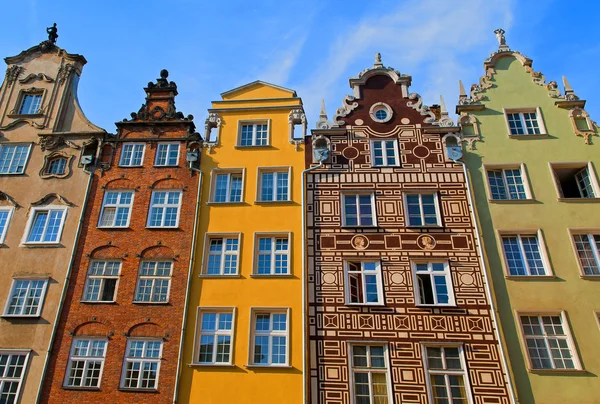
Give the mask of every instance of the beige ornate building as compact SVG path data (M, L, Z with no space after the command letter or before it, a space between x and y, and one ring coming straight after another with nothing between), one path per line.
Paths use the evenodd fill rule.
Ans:
M86 62L84 56L68 53L54 44L56 37L50 39L5 60L8 65L5 79L0 91L0 275L2 279L0 286L1 317L0 322L0 403L35 403L53 335L54 327L70 269L90 179L86 172L95 162L97 139L106 132L89 122L81 110L77 98L77 86L82 69Z

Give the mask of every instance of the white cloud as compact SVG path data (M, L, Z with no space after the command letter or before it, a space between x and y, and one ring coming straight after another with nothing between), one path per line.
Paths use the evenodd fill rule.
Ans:
M448 1L443 0L428 0L419 2L403 2L397 9L387 10L382 16L370 16L344 28L331 43L327 55L309 71L300 85L296 86L299 94L303 99L310 122L314 122L318 114L321 98L326 98L330 117L340 103L341 98L350 91L347 85L347 79L370 65L376 52L382 52L383 63L413 76L412 91L423 93L426 103L439 103L439 94L443 94L451 114L458 95L458 78L469 79L475 71L480 75L483 71L481 66L484 58L495 48L494 29L502 26L507 30L512 20L511 10L512 1L492 2L481 0ZM468 53L474 51L479 55L475 63Z
M307 37L306 33L294 38L288 39L286 46L280 46L272 51L269 57L271 61L263 71L259 74L258 78L261 80L273 83L279 85L284 85L288 80L289 76L297 61ZM286 35L288 38L293 37L294 33Z

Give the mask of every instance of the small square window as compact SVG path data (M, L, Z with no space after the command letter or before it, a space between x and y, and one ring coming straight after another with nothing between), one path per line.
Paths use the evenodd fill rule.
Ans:
M505 109L505 115L509 130L510 136L533 135L547 134L546 133L545 127L542 121L540 108L527 108L525 109Z
M40 317L41 311L46 291L48 279L15 279L13 281L9 296L4 311L4 316L27 317Z
M548 369L552 370L571 369L581 369L576 353L572 345L571 336L564 312L559 312L554 314L545 314L541 315L533 314L522 314L519 316L521 328L531 368L534 369Z
M180 143L159 143L157 147L155 162L155 166L178 166Z
M83 301L88 302L114 302L116 299L117 288L121 267L121 261L92 261L89 268L84 290Z
M23 94L21 104L19 110L19 114L24 115L31 115L38 114L41 106L43 92L37 92L35 93Z
M257 235L255 243L256 247L255 275L290 275L290 250L289 235L262 235Z
M182 191L153 191L151 201L147 227L154 228L174 228L178 227L180 209L181 207Z
M29 351L4 350L0 350L0 399L2 403L11 404L18 403L19 401L20 390L24 377L29 355Z
M73 340L67 371L65 377L64 386L69 387L78 387L99 388L106 354L106 349L108 341L104 339L77 338Z
M268 366L288 366L289 333L289 310L263 311L264 310L252 309L252 316L251 341L250 361L251 365Z
M405 202L408 226L423 227L437 227L441 226L441 221L439 215L439 208L437 198L437 194L433 193L426 193L414 194L405 194Z
M413 264L415 292L417 305L448 306L454 305L454 299L449 262L418 262Z
M4 243L8 229L13 210L13 208L1 207L0 208L0 244Z
M522 167L512 167L508 168L501 167L497 168L487 168L487 173L490 195L492 200L519 200L530 199L526 182L523 172Z
M128 227L130 223L131 212L134 198L134 191L120 191L113 190L105 192L103 203L99 220L98 227Z
M343 226L366 226L370 227L376 225L375 218L375 201L374 194L343 194L342 197L344 210L343 221Z
M141 143L126 143L122 145L119 166L126 167L137 167L143 165L143 160L145 148L145 144Z
M584 276L600 276L600 236L599 232L594 234L574 234L573 236L576 252L580 267Z
M204 275L238 275L239 246L240 242L238 233L234 235L222 236L212 235L207 238L207 244L205 247L205 261L203 271Z
M214 170L213 172L212 197L212 202L221 203L238 203L243 201L243 170L228 171Z
M20 174L24 173L25 168L28 158L31 146L29 144L25 145L21 144L20 145L0 144L0 174Z
M372 158L372 166L400 166L400 162L398 154L398 141L395 139L391 140L371 140Z
M347 304L371 305L383 305L384 301L383 296L383 284L381 272L381 267L379 261L361 261L357 262L345 262L346 280L345 292Z
M128 339L121 382L121 387L127 389L147 389L156 390L158 387L158 383L162 354L163 340L137 339Z
M134 301L142 303L167 303L169 298L170 285L173 263L172 261L143 261L140 266L136 291Z
M268 142L269 126L267 121L263 121L261 122L241 122L240 125L238 141L238 146L268 146Z
M599 194L598 189L599 189L596 177L593 173L593 169L591 163L573 164L569 164L551 163L551 167L560 198L570 199L579 198L597 198Z
M501 238L506 267L510 276L546 276L550 274L545 256L545 252L540 242L540 236L537 232L532 234L502 234Z
M263 168L259 168L259 202L271 202L290 201L290 168L279 170L280 169Z
M349 347L351 375L352 375L352 389L354 396L354 403L363 403L367 404L376 403L391 403L390 392L390 378L388 361L387 356L387 346L381 345L367 345L351 344Z
M426 372L426 379L431 403L440 404L449 403L464 404L471 403L472 399L468 382L468 376L466 370L464 354L461 346L423 346L424 357Z
M215 365L232 364L234 313L234 309L224 309L216 310L199 308L198 313L197 322L198 328L197 332L198 338L196 348L195 363L202 364Z
M59 243L66 215L66 208L34 208L31 214L25 240L25 244L54 244Z

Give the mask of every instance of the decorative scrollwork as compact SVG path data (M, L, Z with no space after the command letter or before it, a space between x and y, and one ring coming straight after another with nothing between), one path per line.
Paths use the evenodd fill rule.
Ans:
M345 125L345 121L338 118L343 118L350 114L353 110L357 108L359 104L355 101L355 97L351 95L346 95L342 100L343 106L337 109L335 114L332 120L338 125Z

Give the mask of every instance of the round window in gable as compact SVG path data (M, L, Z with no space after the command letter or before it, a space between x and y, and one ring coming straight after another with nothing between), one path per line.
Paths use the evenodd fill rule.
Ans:
M376 122L385 123L391 120L393 112L390 106L384 103L380 102L379 103L373 104L369 112L372 119Z

